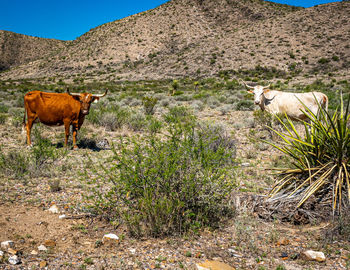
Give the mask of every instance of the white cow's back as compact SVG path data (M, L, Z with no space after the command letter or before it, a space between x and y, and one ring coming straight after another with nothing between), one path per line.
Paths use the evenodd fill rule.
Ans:
M284 92L271 90L264 93L265 100L260 100L265 104L262 104L265 110L272 114L276 114L280 113L283 114L287 114L290 118L297 119L301 120L306 118L302 111L306 111L304 104L312 113L317 114L319 107L317 102L321 104L327 110L328 99L326 95L322 93L318 92L298 93Z

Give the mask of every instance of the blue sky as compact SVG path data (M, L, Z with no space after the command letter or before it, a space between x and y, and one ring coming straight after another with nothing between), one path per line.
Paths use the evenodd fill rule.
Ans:
M5 30L27 35L65 40L73 40L90 30L102 24L126 17L140 12L154 8L168 1L166 0L138 0L134 1L120 0L44 0L0 0L1 17L0 18L0 30ZM335 1L319 0L312 0L306 1L298 0L294 1L290 0L273 0L276 2L298 6L308 7Z

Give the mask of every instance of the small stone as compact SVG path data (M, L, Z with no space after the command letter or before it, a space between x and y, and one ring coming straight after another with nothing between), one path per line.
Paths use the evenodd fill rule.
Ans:
M286 252L282 252L281 257L283 260L284 258L288 259L288 254Z
M11 255L16 255L17 254L17 250L10 248L8 248L8 253L13 254Z
M14 246L14 242L9 240L7 241L1 242L1 248L5 250L7 250L9 248L13 248Z
M66 217L66 215L62 214L64 215L60 215L59 218L60 219L65 219Z
M39 251L47 251L47 249L44 245L40 245L38 248Z
M285 238L284 238L278 241L277 242L277 246L283 245L286 246L284 245L289 245L290 242L291 241Z
M249 167L250 165L250 163L246 162L241 163L241 166L244 167Z
M135 254L136 253L136 249L134 248L130 248L129 250L131 254Z
M17 255L12 255L14 256L10 256L8 259L8 262L13 265L20 264L21 262L21 261Z
M54 204L47 210L50 212L54 214L60 213L59 212L59 210L56 204Z
M308 260L312 260L320 262L324 262L326 260L325 256L323 252L317 252L312 250L308 250L302 253L302 255Z
M41 261L39 265L41 269L42 268L43 268L47 266L47 262L45 261Z
M102 240L103 244L118 244L119 242L119 237L117 235L113 234L107 234L105 235L104 235Z
M229 254L233 257L240 258L243 256L239 254L238 254L236 250L231 248L229 249L228 250Z
M38 255L38 252L36 250L32 250L30 254L33 255Z
M234 268L222 262L218 261L211 261L207 260L203 263L200 263L196 264L197 270L234 270Z
M56 242L53 240L45 240L44 244L46 248L47 247L55 247L56 246Z
M1 260L4 254L4 252L0 250L0 260Z

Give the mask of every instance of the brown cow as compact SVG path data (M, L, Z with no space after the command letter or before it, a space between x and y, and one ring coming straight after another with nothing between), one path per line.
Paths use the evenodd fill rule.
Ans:
M108 90L103 94L99 95L95 95L88 93L70 93L67 88L67 93L49 93L38 91L32 91L27 93L24 97L24 102L25 110L23 124L25 126L27 134L27 144L31 146L31 141L30 137L31 131L34 121L38 118L43 125L56 126L65 125L65 146L67 147L70 126L72 125L73 129L73 148L77 150L76 140L77 132L81 127L84 121L85 117L89 112L90 106L92 102L107 94ZM28 119L26 124L26 114Z

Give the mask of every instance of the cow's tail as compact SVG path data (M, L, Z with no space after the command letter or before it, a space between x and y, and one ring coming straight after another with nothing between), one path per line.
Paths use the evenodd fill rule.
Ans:
M24 112L23 120L22 129L22 133L21 131L22 135L24 135L26 134L26 115L27 113L26 106L23 107L25 107Z
M327 95L324 94L322 97L321 104L323 109L327 112L328 110L328 99Z

